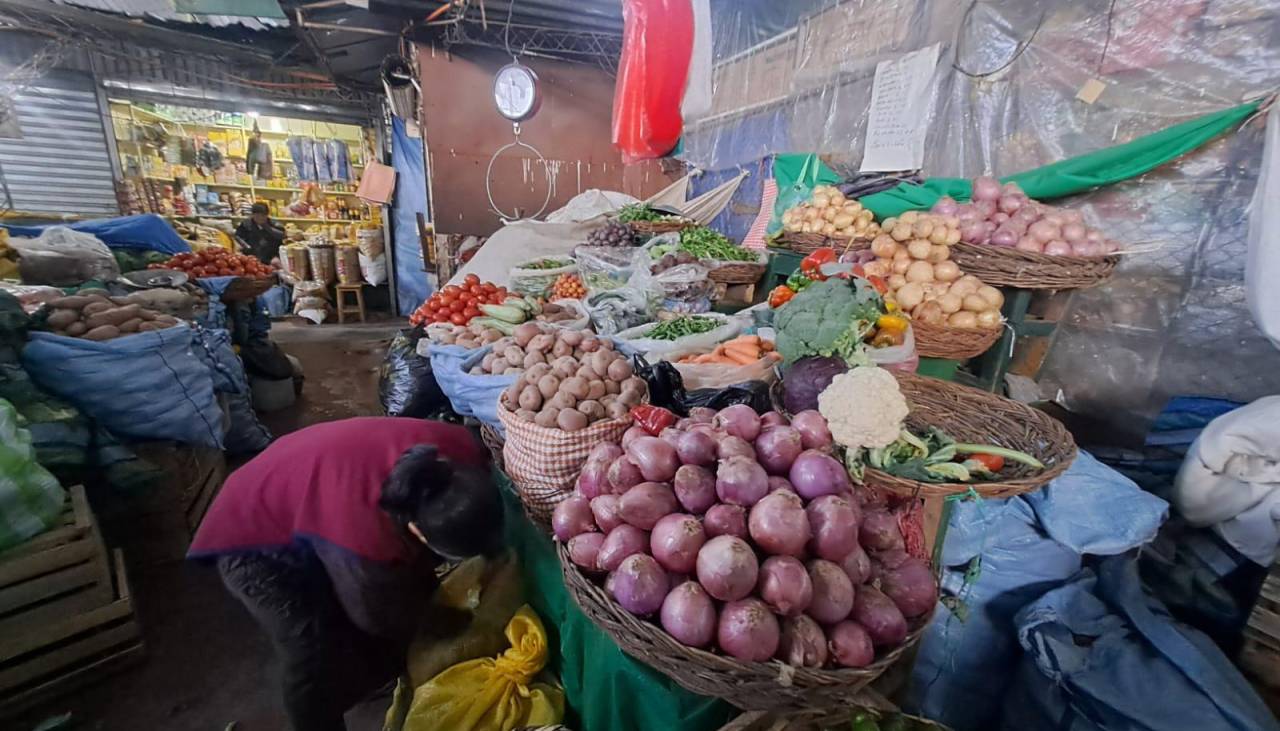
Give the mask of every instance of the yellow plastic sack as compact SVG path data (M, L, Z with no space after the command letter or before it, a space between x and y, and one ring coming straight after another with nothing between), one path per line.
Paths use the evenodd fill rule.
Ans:
M516 728L557 724L563 719L564 698L562 689L532 681L545 665L548 653L548 642L544 627L534 611L526 605L518 610L507 626L505 634L512 647L495 659L486 658L464 662L449 668L415 691L412 705L404 725L405 731L511 731Z

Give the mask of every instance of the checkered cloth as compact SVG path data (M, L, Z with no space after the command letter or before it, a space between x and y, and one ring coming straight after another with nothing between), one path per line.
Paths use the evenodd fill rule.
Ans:
M527 512L535 520L548 525L555 506L572 493L576 479L591 449L601 442L618 442L631 423L631 417L599 421L576 433L543 427L521 420L500 404L497 410L499 418L507 434L502 454L505 470L515 485Z
M762 197L758 214L742 243L744 248L763 251L767 248L764 239L768 224L771 219L778 191L776 179L768 178L762 182Z

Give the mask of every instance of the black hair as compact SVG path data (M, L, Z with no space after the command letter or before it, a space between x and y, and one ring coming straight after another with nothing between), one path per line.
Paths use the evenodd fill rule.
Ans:
M253 214L268 214L269 210L268 206L264 203L258 202L252 203L251 212Z
M456 560L494 552L500 547L503 512L497 489L487 472L479 469L456 466L438 456L436 448L430 445L415 445L401 455L383 484L378 505L403 526L413 522L425 538L429 548L444 558Z

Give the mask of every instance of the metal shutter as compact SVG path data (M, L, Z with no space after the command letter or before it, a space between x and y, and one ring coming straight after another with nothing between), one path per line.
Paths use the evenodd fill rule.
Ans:
M97 97L91 77L78 74L51 74L26 85L13 100L22 137L18 139L0 137L0 170L11 201L4 201L4 189L0 187L0 209L7 204L17 211L61 214L114 215L119 213L113 182L112 167Z

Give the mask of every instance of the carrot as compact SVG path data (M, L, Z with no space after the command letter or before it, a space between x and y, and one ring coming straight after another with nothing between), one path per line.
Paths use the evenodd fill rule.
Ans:
M773 342L765 340L762 340L760 345L762 350L768 352L774 351L775 347Z
M748 365L756 362L757 358L740 351L730 349L728 351L728 356L734 364L741 365Z

